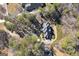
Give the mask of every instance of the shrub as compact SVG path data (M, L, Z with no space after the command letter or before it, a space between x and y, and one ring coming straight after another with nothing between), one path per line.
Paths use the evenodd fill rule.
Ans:
M9 40L9 48L11 48L16 49L18 44L17 43L15 38L13 37L12 36Z
M18 33L24 32L23 33L24 35L22 37L28 33L32 32L38 35L39 35L40 31L40 25L38 21L36 19L35 15L28 13L22 13L22 14L17 16L17 20L16 18L17 24L15 25L19 26L16 28L19 29L15 31Z
M5 19L6 21L10 21L12 19L8 16L6 16Z
M25 13L20 14L22 15L17 16L17 18L16 18L18 22L19 22L24 25L30 26L31 25L31 21L35 21L36 20L35 15L27 13L28 14Z
M76 12L72 11L74 17L77 18L78 16L78 14Z
M69 11L66 7L63 12L63 14L67 14Z
M38 37L36 35L33 34L26 36L22 39L20 43L18 45L18 41L17 43L13 37L10 41L10 47L14 49L15 49L15 54L19 56L26 56L24 55L28 56L39 55L43 55L43 51L41 47L42 45L42 43L37 42Z
M46 8L39 7L38 10L40 13L44 13L46 11L44 9Z
M14 24L10 22L6 22L4 23L8 30L13 31L14 31L15 27L16 28L15 24Z
M48 11L51 12L55 10L54 6L56 5L52 4L48 4L47 2L46 7L47 9L48 7Z
M37 36L33 35L30 36L28 36L24 38L19 46L18 52L19 50L21 56L22 55L36 55L38 54L34 53L40 49L37 48L39 48L39 44L37 45L36 41L37 43ZM17 55L18 55L18 54L17 53ZM35 52L34 52L34 51L35 51Z

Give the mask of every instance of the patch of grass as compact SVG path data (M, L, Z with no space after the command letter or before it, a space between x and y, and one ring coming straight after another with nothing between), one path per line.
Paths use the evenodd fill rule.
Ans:
M61 25L57 25L57 40L60 40L61 39L63 35L61 27Z
M76 35L79 40L79 31L77 31Z
M79 31L79 15L77 18L77 23L76 24Z
M62 39L64 39L62 44L62 48L66 49L69 43L71 43L71 37L69 36L67 36Z
M76 49L76 42L73 40L71 35L66 35L63 39L63 41L61 45L61 46L66 52L67 53L70 55L74 55L76 52L75 47Z
M57 42L58 44L59 40L61 40L63 35L61 27L61 25L56 24L57 32L57 38L52 44L53 47Z

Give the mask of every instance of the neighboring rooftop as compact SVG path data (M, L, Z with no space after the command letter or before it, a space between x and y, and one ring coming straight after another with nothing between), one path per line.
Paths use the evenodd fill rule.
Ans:
M22 6L25 10L30 12L34 10L35 9L39 8L40 7L44 7L46 5L43 3L23 3Z

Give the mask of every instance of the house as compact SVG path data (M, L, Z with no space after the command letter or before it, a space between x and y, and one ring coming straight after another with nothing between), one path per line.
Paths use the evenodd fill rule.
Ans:
M42 30L44 34L44 38L48 39L46 40L51 40L53 35L54 35L53 30L49 23L48 22L44 22L46 23L43 23L42 28L43 26Z

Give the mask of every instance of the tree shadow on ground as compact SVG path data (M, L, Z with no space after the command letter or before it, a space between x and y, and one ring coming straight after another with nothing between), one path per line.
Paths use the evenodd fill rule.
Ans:
M41 30L40 30L41 29L41 24L35 18L34 20L30 20L31 23L32 23L33 26L30 27L32 28L34 34L35 33L37 36L40 36L41 33ZM34 26L34 27L33 27Z
M61 24L61 20L60 19L62 15L61 14L57 7L58 6L55 6L55 10L56 11L52 12L52 16L54 20L57 24Z

